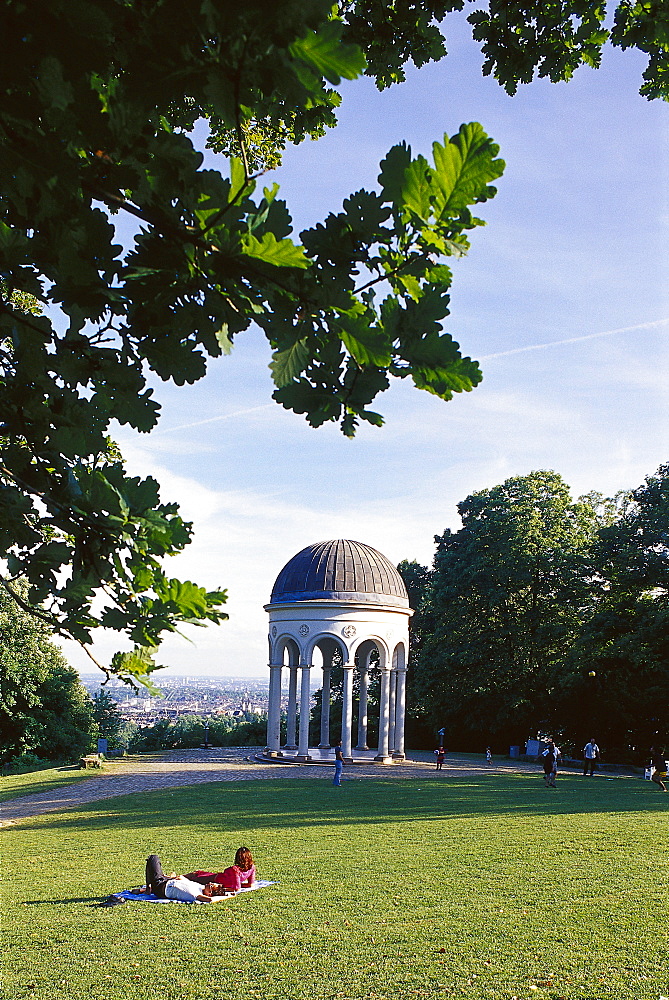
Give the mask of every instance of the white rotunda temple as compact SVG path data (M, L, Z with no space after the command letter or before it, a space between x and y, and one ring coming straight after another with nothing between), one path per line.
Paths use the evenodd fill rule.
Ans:
M371 661L377 662L380 673L378 744L373 760L385 764L404 759L405 701L409 619L412 614L404 582L394 565L376 549L355 541L338 539L310 545L295 555L278 574L267 610L269 614L269 702L266 756L291 758L300 763L324 759L330 747L330 685L333 662L340 659L343 670L342 749L344 760L353 761L353 708L354 672L357 676L358 720L355 750L367 758L369 672ZM309 727L311 703L311 673L315 660L322 661L322 701L319 748L314 753L309 751ZM282 674L288 671L287 739L284 747L280 745Z

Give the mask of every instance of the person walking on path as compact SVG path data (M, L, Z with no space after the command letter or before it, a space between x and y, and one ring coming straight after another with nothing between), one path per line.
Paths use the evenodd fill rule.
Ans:
M491 748L487 746L486 751L486 763L491 764L492 762L492 755Z
M445 747L441 746L434 751L436 758L436 770L442 770L446 755Z
M583 750L583 776L593 776L600 756L600 750L593 737L585 746Z
M335 745L335 772L332 784L337 787L341 786L341 782L343 769L343 764L342 741L338 740Z
M651 780L657 784L661 791L667 792L667 788L663 779L667 779L667 766L664 752L651 747L651 766L653 769Z
M544 779L546 787L556 788L557 766L557 761L560 755L560 751L552 740L550 741L547 748L541 753L544 773Z

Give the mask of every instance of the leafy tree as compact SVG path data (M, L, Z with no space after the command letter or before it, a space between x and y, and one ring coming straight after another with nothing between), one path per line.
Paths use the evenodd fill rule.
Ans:
M123 718L114 699L105 690L101 690L92 697L93 707L93 717L97 727L99 737L108 740L109 749L117 749L120 744L120 737L125 725Z
M230 730L221 743L222 746L238 747L251 746L261 746L265 744L267 731L267 714L249 713L246 718L238 721Z
M474 29L473 37L481 42L485 58L483 73L494 77L513 95L520 83L529 83L535 75L548 78L553 82L569 80L579 65L600 66L603 45L608 42L623 49L635 47L648 54L649 59L640 93L647 97L669 99L669 11L663 0L622 0L618 4L594 3L589 0L544 0L540 3L520 0L490 0L486 7L477 9L468 18ZM610 11L613 16L612 28L605 27L605 21Z
M429 608L434 617L434 630L424 641L418 669L417 691L436 722L445 723L451 732L455 729L462 740L513 742L537 730L542 723L552 725L556 716L563 677L565 649L579 631L588 592L582 569L585 555L598 527L594 510L588 502L572 503L567 486L555 472L544 471L513 478L492 489L473 494L457 506L464 526L456 533L447 530L437 540Z
M192 715L182 717L175 721L161 720L150 726L137 727L130 742L131 750L150 750L199 747L202 743L204 736L204 719L198 716ZM214 747L259 746L264 743L266 737L267 715L247 713L245 718L213 718L209 720L208 737L209 744Z
M430 570L415 560L403 560L396 566L406 587L410 606L415 612L419 611L425 599L429 586L431 575Z
M139 731L139 727L136 722L129 720L124 720L123 724L118 733L117 738L117 747L126 751L133 745Z
M410 621L410 656L413 662L419 658L422 643L426 629L429 629L430 616L428 596L430 592L431 578L430 570L416 561L403 560L396 566L406 586L410 606L414 613Z
M598 67L606 44L625 49L635 47L649 55L641 93L649 98L668 98L669 13L663 1L641 2L623 0L617 4L584 0L525 0L493 0L486 4L477 3L468 18L474 39L481 43L484 75L491 75L513 96L520 85L529 83L536 77L546 77L553 82L568 81L579 66ZM368 62L364 72L374 78L380 90L405 79L405 67L408 60L419 66L447 55L447 38L442 28L449 13L465 9L474 0L339 0L335 8L344 25L343 39L361 46ZM307 134L315 139L337 120L333 109L311 109L310 119L295 123L291 110L240 123L242 134L252 168L277 166L287 143L301 141ZM236 130L232 130L207 109L203 109L213 125L209 144L214 150L240 155L243 147Z
M97 732L93 718L90 699L75 670L64 663L49 672L42 683L40 690L41 708L31 710L27 733L35 751L43 758L54 760L73 759L94 748Z
M170 749L174 747L173 737L174 725L167 720L163 719L150 726L139 726L131 738L130 749L134 751L152 751L162 749Z
M608 589L631 594L647 593L661 598L669 595L669 463L660 467L655 475L647 477L644 484L629 495L618 519L601 531L601 540L597 550L598 570L606 581Z
M49 629L32 615L24 611L0 588L0 745L0 753L4 759L29 752L43 759L56 760L75 757L90 748L97 734L90 700L75 671L69 667L61 652L51 641ZM18 580L15 585L24 600L28 587Z
M573 649L567 658L568 670L561 699L564 722L579 749L593 733L610 760L632 759L636 764L646 760L650 745L669 743L669 601L640 594L633 598L607 595L578 634Z
M409 657L407 677L405 733L407 743L414 747L432 747L435 739L434 719L423 698L418 679L417 666L420 661L424 641L433 633L435 620L430 601L430 594L432 575L430 570L416 561L402 560L397 567L407 589L410 605L414 612L410 620L409 641Z
M632 746L645 753L654 742L668 742L669 725L669 465L664 465L626 498L618 518L600 531L592 553L590 570L592 597L589 613L579 634L572 657L576 670L570 674L569 695L574 716L580 723L580 735L594 727L600 741L618 753L627 753Z
M476 8L467 18L484 55L483 74L494 77L509 94L515 94L519 84L530 83L535 76L547 77L554 83L570 79L580 65L599 67L604 46L608 43L623 49L638 48L649 56L641 93L650 98L669 98L669 76L667 72L669 49L669 11L663 0L622 0L618 3L593 3L588 0L491 0L486 4L475 4ZM417 66L446 55L446 37L435 22L442 21L449 12L464 10L467 0L429 0L421 3L392 0L345 0L338 6L347 23L347 34L365 48L369 69L382 88L404 78L404 65L410 57ZM611 28L604 26L608 17L613 21Z
M107 671L146 682L161 635L187 623L221 622L226 592L168 578L160 559L185 547L192 533L174 504L161 504L155 480L128 477L120 460L109 457L107 432L112 419L146 433L157 423L159 407L146 383L148 372L181 385L204 376L208 358L222 355L253 321L262 327L273 350L274 399L317 425L336 419L350 436L359 420L383 422L368 406L396 375L444 398L477 385L481 372L442 328L452 273L440 259L467 251L467 232L480 224L470 207L491 197L503 166L491 141L476 123L434 145L433 164L400 143L381 163L378 189L351 194L340 211L292 241L290 215L275 186L255 198L243 130L251 122L288 120L295 138L320 126L340 100L331 85L360 74L366 63L360 47L343 40L345 26L324 0L284 0L278 4L167 0L149 6L136 0L54 0L38 14L19 0L7 0L1 11L5 54L0 71L0 273L5 287L0 304L0 516L0 549L8 559L4 586L21 602L13 583L22 573L31 583L28 602L54 630L87 645L97 625L117 630L134 644L134 652L116 655ZM238 137L241 156L231 160L229 179L203 166L185 131L204 112ZM128 251L116 243L112 217L119 212L135 220L140 228ZM46 311L36 316L22 310L16 296L32 295ZM91 603L102 593L102 613Z

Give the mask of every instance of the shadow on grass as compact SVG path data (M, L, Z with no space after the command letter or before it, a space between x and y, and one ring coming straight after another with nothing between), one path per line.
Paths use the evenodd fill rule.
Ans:
M446 823L504 815L542 818L572 814L638 812L669 812L668 796L654 795L647 782L636 779L602 779L594 783L573 775L561 778L557 789L546 789L540 776L492 774L474 778L369 779L345 781L341 788L333 788L329 779L288 779L208 783L127 795L99 801L62 813L51 813L28 821L32 830L55 825L68 830L93 830L118 825L138 829L167 826L210 827L218 823L228 829L316 826L398 823L429 819ZM6 837L26 827L22 824L4 830Z
M29 906L49 906L63 904L69 905L75 903L84 903L96 906L100 906L100 901L106 897L94 896L96 897L75 897L64 899L27 900L22 900L22 905Z
M0 802L12 802L21 800L27 796L48 794L54 791L77 785L83 780L89 780L94 776L94 772L82 770L76 765L67 765L53 769L17 775L10 774L0 777Z
M133 771L128 769L128 765L138 764L145 765L147 761L161 761L165 755L161 753L128 756L124 758L115 758L106 760L102 769L81 769L78 764L67 764L53 768L19 774L6 774L0 776L0 801L9 805L20 804L22 799L36 795L47 795L53 792L65 792L68 787L74 787L84 781L107 780L115 778L131 782L134 776Z

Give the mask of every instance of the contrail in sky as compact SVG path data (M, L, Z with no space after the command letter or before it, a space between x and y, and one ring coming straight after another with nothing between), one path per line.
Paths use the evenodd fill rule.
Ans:
M501 352L481 356L478 360L485 361L531 351L541 350L546 348L579 342L602 337L644 329L649 329L669 323L669 318L659 320L623 328L619 328L555 341L521 347Z
M276 407L276 403L271 403L251 408L235 411L198 421L158 430L153 432L154 436L160 434L169 433L182 430L222 421L254 412Z
M556 346L584 341L597 338L644 329L649 329L669 323L669 318L663 319L646 323L549 342L521 347L501 352L481 356L479 360L483 361ZM273 408L276 404L270 403L259 406L224 414L198 421L158 430L153 432L154 435L176 432L230 419L267 409Z

